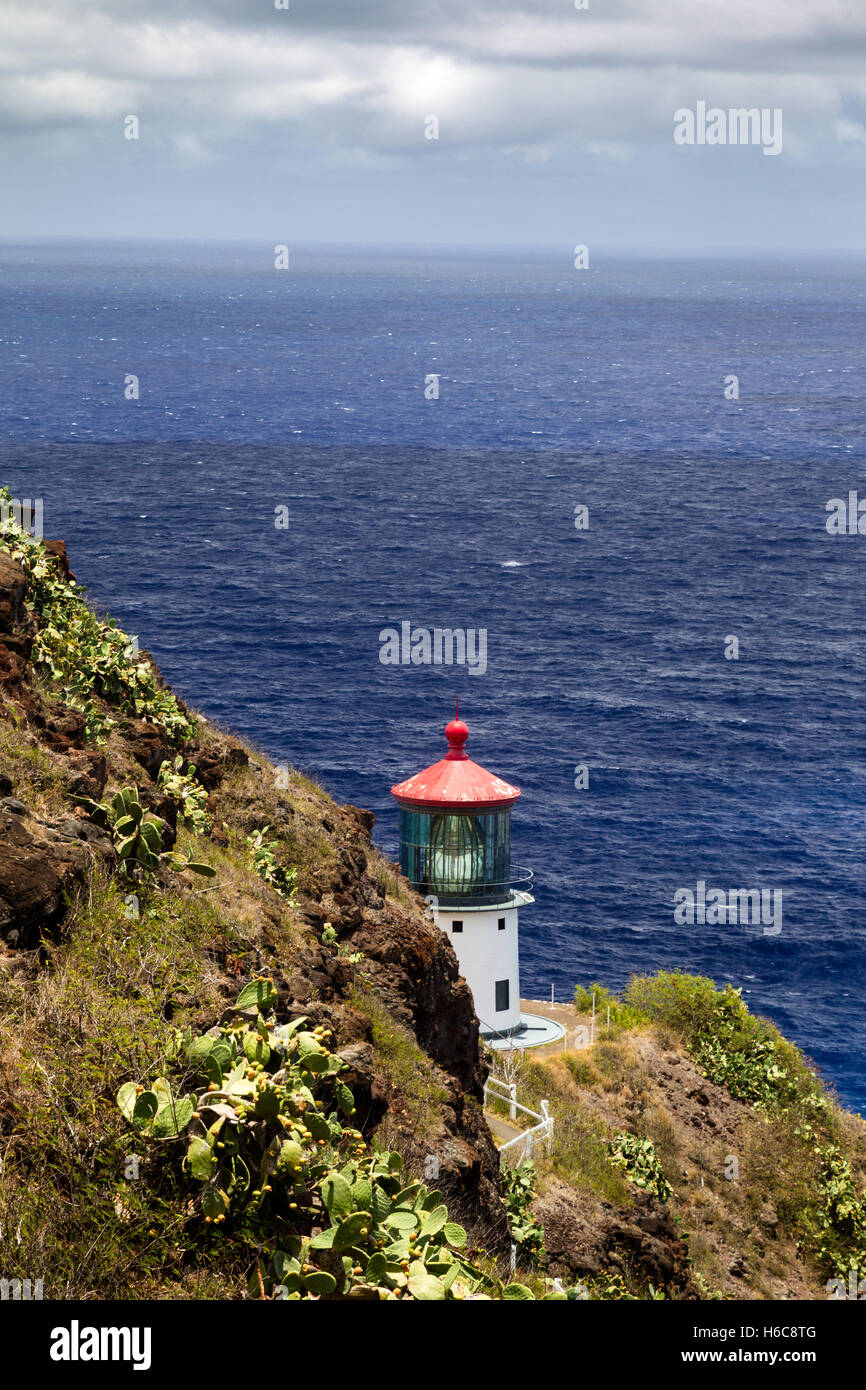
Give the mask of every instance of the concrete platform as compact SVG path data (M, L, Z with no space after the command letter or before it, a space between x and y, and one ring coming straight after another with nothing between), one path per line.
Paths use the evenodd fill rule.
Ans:
M528 1012L524 1012L521 1008L520 1023L513 1033L506 1035L496 1035L482 1039L488 1047L496 1051L521 1050L547 1046L563 1039L565 1035L565 1029L562 1024L551 1018Z

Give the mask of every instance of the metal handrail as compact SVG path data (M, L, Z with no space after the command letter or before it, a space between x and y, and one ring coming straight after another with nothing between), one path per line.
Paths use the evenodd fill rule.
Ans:
M491 1086L498 1086L508 1094L493 1096L509 1106L509 1119L516 1120L516 1110L520 1110L540 1122L498 1147L500 1155L517 1146L522 1146L522 1156L532 1155L535 1139L546 1140L548 1153L551 1149L554 1129L554 1120L549 1111L549 1101L540 1100L541 1113L536 1112L516 1100L517 1085L513 1082L509 1083L490 1075L484 1085L484 1105L487 1106Z
M540 1104L541 1108L540 1123L523 1132L515 1138L500 1146L499 1151L500 1155L518 1145L522 1145L522 1157L532 1156L536 1135L540 1139L545 1139L547 1143L547 1150L550 1154L552 1144L554 1124L553 1118L549 1113L549 1102L541 1099Z

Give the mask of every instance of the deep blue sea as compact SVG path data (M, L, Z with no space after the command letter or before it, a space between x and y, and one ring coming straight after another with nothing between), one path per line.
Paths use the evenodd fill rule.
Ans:
M827 534L826 501L866 487L863 402L866 391L866 263L630 260L597 258L579 273L566 254L292 248L291 270L276 271L268 244L0 247L0 473L16 496L43 497L46 535L63 536L90 597L151 649L171 683L199 708L378 816L376 843L394 855L398 825L388 786L440 757L456 694L470 729L469 754L524 789L514 813L514 859L534 868L537 902L521 915L523 994L566 998L578 981L623 985L631 973L676 967L730 981L810 1054L846 1104L866 1111L866 732L865 537ZM381 665L379 631L399 624L487 629L487 669ZM703 879L710 888L775 888L783 893L783 930L674 923L674 893ZM724 399L725 376L739 376L739 400ZM439 375L439 399L425 399L425 377ZM126 376L138 376L140 399L124 399ZM589 530L574 529L577 505L589 507ZM589 788L575 790L575 767L588 766ZM724 659L728 637L739 638L739 660ZM288 507L288 529L274 527L278 506Z

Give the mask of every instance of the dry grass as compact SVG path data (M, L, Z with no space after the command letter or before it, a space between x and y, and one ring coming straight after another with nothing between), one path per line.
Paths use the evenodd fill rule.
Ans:
M628 1187L617 1174L618 1191L612 1187L605 1142L614 1131L627 1129L651 1140L663 1171L673 1190L670 1206L689 1242L690 1258L705 1298L720 1290L728 1297L825 1297L826 1274L808 1253L817 1247L817 1160L801 1131L806 1115L799 1105L769 1115L733 1098L700 1075L670 1024L661 1027L641 1025L602 1036L594 1047L578 1053L550 1053L524 1065L519 1097L536 1108L542 1096L550 1101L555 1120L553 1154L536 1156L543 1186L546 1174L560 1178L580 1192L622 1205L630 1201ZM831 1105L825 1121L826 1133L842 1143L862 1187L866 1154L866 1124Z
M226 1004L216 951L240 947L232 928L204 898L163 892L140 896L138 916L128 899L127 887L96 869L88 891L71 911L62 942L45 950L41 970L32 958L5 972L0 989L3 1174L0 1183L0 1260L6 1277L44 1278L46 1297L119 1297L183 1274L183 1209L143 1148L138 1179L125 1176L137 1142L120 1117L113 1098L122 1082L157 1074L176 1027L208 1025Z
M377 1133L377 1143L384 1147L402 1149L405 1145L405 1134L408 1129L416 1141L430 1137L440 1123L439 1113L443 1104L450 1099L442 1074L418 1044L413 1034L391 1015L384 1003L368 984L359 983L351 994L352 1005L371 1022L376 1070L392 1093L391 1105Z
M6 777L12 785L12 795L26 803L37 815L43 815L56 808L68 793L68 768L58 756L40 745L33 734L28 732L12 718L7 718L6 722L0 723L0 777ZM2 712L9 716L11 711L7 708Z

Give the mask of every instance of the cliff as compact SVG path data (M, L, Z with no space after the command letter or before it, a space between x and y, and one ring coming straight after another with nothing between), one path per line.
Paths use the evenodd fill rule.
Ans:
M486 1072L472 1000L450 944L401 875L371 846L372 813L339 804L301 773L280 767L192 710L165 686L152 660L111 623L88 610L60 541L34 545L8 527L0 542L0 1273L45 1281L45 1297L239 1297L247 1288L251 1259L268 1244L267 1210L281 1229L304 1228L298 1289L322 1297L343 1274L326 1251L317 1267L302 1263L321 1226L334 1178L294 1184L295 1201L280 1207L266 1178L278 1171L260 1119L253 1135L263 1167L254 1216L238 1217L237 1165L226 1188L236 1202L221 1236L196 1180L220 1162L219 1123L226 1119L241 1134L248 1101L202 1129L210 1151L180 1148L180 1124L153 1144L152 1116L131 1108L170 1085L191 1084L191 1125L217 1114L206 1093L226 1089L225 1068L206 1086L190 1060L215 1043L242 1043L251 1064L249 1086L276 1090L274 1048L292 1056L291 1023L303 1016L307 1049L344 1097L353 1128L311 1140L302 1104L284 1104L284 1132L338 1155L367 1202L374 1169L386 1201L390 1152L403 1156L393 1201L416 1203L421 1242L445 1230L449 1244L470 1250L479 1282L463 1285L441 1250L419 1270L418 1247L376 1244L365 1265L344 1261L349 1296L443 1297L442 1290L484 1288L493 1296L546 1296L555 1275L579 1297L821 1297L829 1266L812 1237L800 1197L811 1170L793 1140L791 1189L770 1182L759 1203L725 1177L727 1155L740 1155L748 1173L782 1133L753 1102L708 1077L682 1019L662 1018L647 998L630 1012L615 1006L613 1030L588 1053L530 1057L520 1077L525 1099L548 1097L557 1122L553 1151L539 1158L537 1194L505 1213L498 1154L481 1105ZM863 1123L828 1103L851 1176L862 1179L866 1148ZM547 1241L533 1274L514 1211L531 1223L530 1203ZM623 1133L650 1140L650 1167L610 1146ZM523 1292L503 1293L512 1238L518 1243ZM242 1007L267 980L267 1008Z
M0 1058L0 1133L6 1154L0 1218L4 1243L22 1226L28 1231L27 1269L53 1269L63 1296L104 1296L116 1290L117 1271L104 1249L83 1257L100 1221L113 1219L116 1180L100 1191L99 1170L124 1148L114 1097L124 1079L143 1070L134 1047L142 1029L155 1050L164 1045L168 1026L211 1026L250 976L268 974L278 987L277 1018L298 1016L334 1030L364 1134L399 1146L411 1171L438 1173L436 1185L479 1240L494 1251L506 1239L507 1225L498 1193L498 1155L480 1110L484 1073L472 1000L449 942L424 913L424 905L370 844L373 814L336 803L301 773L277 770L263 757L197 716L190 737L170 740L171 723L118 708L105 670L81 701L72 696L65 672L53 683L34 664L39 598L22 565L0 550L0 995L4 1041ZM206 793L206 856L218 875L215 890L161 863L150 900L137 919L128 916L132 884L121 877L117 846L81 803L127 785L137 787L142 806L167 823L166 846L191 840L178 825L178 806L157 783L160 769L180 748ZM251 867L246 840L263 829L298 875L289 903ZM70 578L64 547L48 543L48 563ZM21 1262L20 1246L4 1253L4 1273ZM163 683L147 653L140 653L159 693ZM93 1206L81 1207L82 1163ZM109 724L92 733L97 708ZM328 922L339 946L321 941ZM363 952L360 970L345 958ZM99 671L98 634L91 655Z

